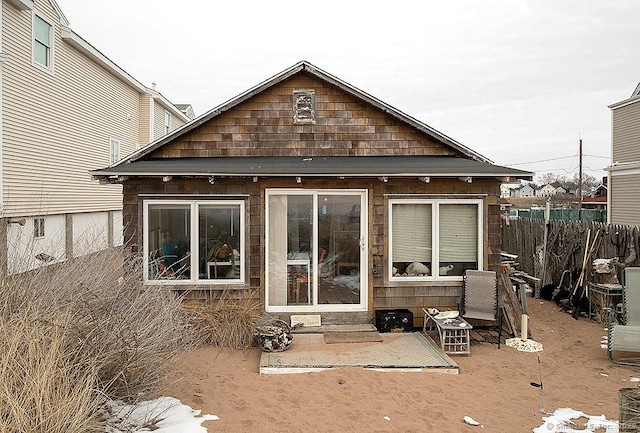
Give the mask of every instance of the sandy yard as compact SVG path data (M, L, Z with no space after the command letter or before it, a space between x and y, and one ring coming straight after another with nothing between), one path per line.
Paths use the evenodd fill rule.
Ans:
M258 348L243 351L215 348L204 348L184 356L177 365L175 382L162 391L203 412L217 415L221 419L203 423L211 432L259 432L263 433L302 432L405 432L467 432L480 431L499 433L529 432L542 424L542 391L529 383L540 381L540 366L544 388L544 407L549 413L559 408L569 407L591 415L603 415L616 421L619 417L618 389L638 385L630 379L640 377L640 368L616 366L608 362L600 343L605 333L603 326L583 318L576 320L562 311L552 302L529 299L530 326L533 340L543 343L544 350L538 354L522 352L503 345L499 351L495 344L473 343L471 356L452 356L460 366L460 375L425 372L378 372L357 368L342 368L313 373L282 375L259 375L258 368L261 352ZM463 416L469 416L481 423L483 428L464 424Z

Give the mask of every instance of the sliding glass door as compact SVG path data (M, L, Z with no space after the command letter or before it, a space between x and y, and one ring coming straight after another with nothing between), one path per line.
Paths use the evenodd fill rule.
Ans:
M267 272L267 311L337 311L362 310L366 309L365 270L366 218L366 192L359 190L267 190L267 235L266 250Z

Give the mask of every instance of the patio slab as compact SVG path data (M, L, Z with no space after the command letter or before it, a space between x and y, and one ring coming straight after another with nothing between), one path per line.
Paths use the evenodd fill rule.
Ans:
M412 333L381 333L383 342L348 343L326 344L322 334L295 334L293 343L289 349L283 352L263 352L260 361L260 374L281 374L314 372L331 368L350 367L357 367L373 369L380 371L402 371L458 374L459 366L437 346L431 338L419 332Z

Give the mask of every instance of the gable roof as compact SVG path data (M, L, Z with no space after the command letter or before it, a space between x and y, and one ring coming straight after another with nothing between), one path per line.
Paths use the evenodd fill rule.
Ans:
M482 162L493 163L489 159L425 124L359 89L320 69L306 61L302 61L233 98L207 112L169 134L160 138L126 157L114 166L118 166L139 160L157 149L238 105L252 97L301 72L306 72L325 82L336 86L345 92L370 104L397 119L449 146L471 159Z
M632 94L629 98L623 100L610 105L607 107L613 110L635 103L640 101L640 83L639 83L634 90Z

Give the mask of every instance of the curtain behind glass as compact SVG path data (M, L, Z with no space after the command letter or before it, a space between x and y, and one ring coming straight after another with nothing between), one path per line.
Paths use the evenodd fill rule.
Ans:
M266 251L268 255L268 269L269 281L268 285L269 295L269 305L276 306L281 306L286 305L287 301L287 196L281 195L269 195L269 211L268 220L269 236Z

